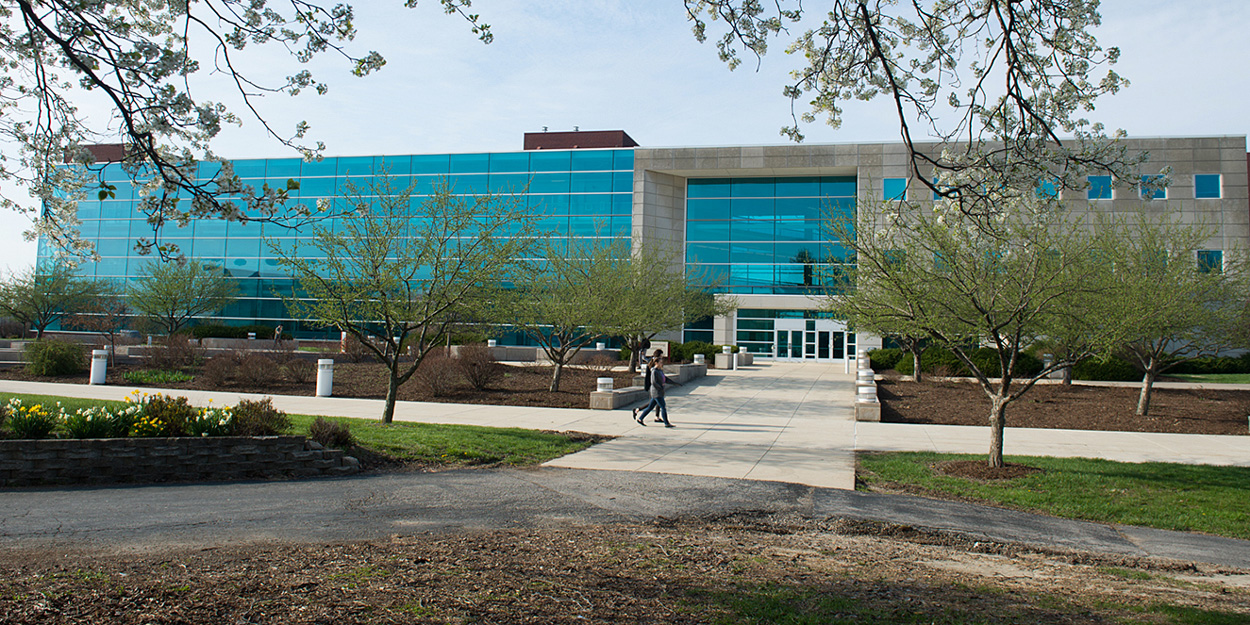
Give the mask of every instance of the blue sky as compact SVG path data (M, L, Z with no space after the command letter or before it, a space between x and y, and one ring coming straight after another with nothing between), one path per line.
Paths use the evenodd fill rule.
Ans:
M623 129L644 146L782 144L779 128L790 123L790 103L780 93L797 61L776 46L757 68L750 59L732 73L717 59L715 45L695 43L678 0L555 0L541 1L475 0L473 7L494 30L495 43L483 46L457 18L442 15L434 0L424 0L416 10L404 9L398 0L355 3L359 36L351 45L355 51L378 50L389 60L384 70L363 79L351 76L346 65L326 56L311 67L331 87L328 95L272 96L260 101L261 110L278 130L291 129L301 119L311 123L310 137L326 142L329 156L520 150L523 133L542 130ZM1127 90L1102 100L1091 118L1138 136L1246 134L1247 91L1244 66L1250 58L1250 39L1242 35L1250 20L1250 4L1242 0L1210 0L1202 3L1153 0L1103 0L1100 44L1121 47L1122 58L1116 69L1133 83ZM834 130L818 122L805 128L808 143L898 140L898 125L888 101L848 103L842 128ZM214 149L226 157L290 156L289 151L263 135L254 120L245 118L243 127L225 129ZM0 214L0 267L19 269L34 262L34 245L21 241L22 218ZM273 51L255 50L243 60L255 75L285 76L299 65ZM209 76L200 95L210 96L225 83ZM224 88L219 97L238 113L241 109ZM808 1L809 12L821 3Z

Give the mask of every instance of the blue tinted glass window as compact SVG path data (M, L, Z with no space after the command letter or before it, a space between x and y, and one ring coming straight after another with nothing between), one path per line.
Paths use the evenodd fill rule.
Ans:
M692 243L687 245L687 262L702 263L727 264L729 261L729 243Z
M1198 250L1197 255L1198 270L1204 273L1221 273L1223 270L1222 250Z
M447 183L448 176L444 175L415 175L411 177L412 183L412 193L415 195L431 195Z
M196 238L190 251L192 255L198 258L220 257L224 257L226 248L225 239L217 238Z
M795 177L793 178L777 178L775 181L775 195L778 197L814 197L820 195L821 186L819 177Z
M256 258L234 258L227 261L226 268L230 275L236 277L251 277L256 276L259 272L259 260ZM254 293L255 284L251 283L253 291L250 295L254 298L255 292ZM240 286L246 288L245 284L240 284Z
M530 193L568 193L570 188L570 174L566 172L560 173L551 172L553 173L535 173L530 184Z
M612 195L612 213L615 215L632 215L632 196L628 195L619 195Z
M1200 199L1215 199L1221 197L1221 182L1219 174L1197 174L1195 177L1195 198Z
M483 194L489 191L488 182L489 178L488 174L460 174L449 176L449 181L453 193L461 195L470 194Z
M84 200L79 203L78 208L78 215L81 220L96 219L100 217L101 209L101 203L94 200Z
M126 256L130 251L133 244L132 240L128 238L119 238L117 239L100 239L96 245L96 252L103 257L115 257Z
M736 241L771 241L775 240L774 224L772 221L735 221L731 223L731 240Z
M751 287L756 286L764 286L771 285L774 280L774 268L770 265L730 265L730 280L732 284Z
M154 233L152 225L143 220L136 219L127 221L129 228L128 236L133 239L144 238L151 239Z
M571 159L571 169L575 171L601 171L613 169L613 152L606 150L581 150L572 152Z
M632 233L632 218L628 216L613 216L611 219L612 229L612 235L619 237L630 237Z
M98 237L99 229L99 220L93 219L89 219L81 221L79 228L79 232L83 239L94 239Z
M568 223L569 218L566 216L552 216L536 220L536 226L539 232L558 235L562 235L568 232Z
M261 236L261 229L260 224L251 222L232 222L227 222L227 236L232 238L234 237L257 238Z
M1054 180L1041 180L1036 187L1036 194L1040 197L1053 198L1057 198L1059 194L1059 190L1057 182Z
M632 192L633 186L633 171L618 172L613 172L612 179L612 191L617 192Z
M634 168L634 155L633 150L618 150L613 152L613 168L616 170L627 170L632 171Z
M132 211L132 203L121 201L105 201L100 203L100 217L107 220L124 219L131 217Z
M905 200L908 183L908 178L887 178L883 180L883 200Z
M337 175L342 176L346 175L353 176L369 176L373 174L373 156L367 157L341 157L337 159Z
M725 220L730 218L730 200L726 199L691 199L687 201L687 220L706 220L710 219L719 220Z
M773 178L741 178L731 180L731 186L732 196L736 198L771 198L775 196L775 183Z
M297 196L305 198L330 197L336 195L337 185L337 179L330 177L324 177L320 178L303 178L300 183L300 188Z
M612 178L613 174L610 172L575 172L571 174L570 191L574 193L585 192L612 192Z
M730 222L726 221L704 221L700 222L687 222L687 241L726 241L730 240Z
M336 176L338 169L338 159L334 158L324 158L319 161L308 161L301 164L301 176Z
M450 155L415 155L411 157L411 173L416 174L444 174L449 173L450 161Z
M772 243L743 243L735 242L730 245L730 261L736 264L759 263L765 263L770 264L774 262L774 252Z
M570 196L570 205L569 212L573 215L611 215L611 195L594 194L592 195L574 195Z
M826 260L827 250L823 244L809 242L805 243L780 243L775 244L775 262L780 264L793 263L806 263L821 262Z
M194 237L222 237L226 236L226 221L214 219L201 219L192 221Z
M822 217L821 198L813 197L809 198L778 198L775 203L776 217L780 220L820 219Z
M731 201L731 219L747 219L770 220L775 219L776 215L775 208L775 201L771 198L746 198L740 199L736 198Z
M856 179L852 176L839 176L835 177L825 177L821 178L821 194L827 196L845 196L852 197L856 195Z
M489 170L492 174L498 172L502 173L529 172L529 153L496 153L489 155Z
M267 160L250 159L248 160L238 160L232 161L235 175L241 178L257 178L266 176L266 168Z
M526 173L509 173L505 174L493 173L489 175L489 185L491 193L520 193L526 189L530 181L530 174Z
M217 162L202 161L197 164L197 177L202 180L210 180L216 177L221 169L221 164ZM116 172L122 172L121 166L111 166L105 170L106 180Z
M731 196L730 181L727 179L689 179L687 185L687 198L726 198Z
M1108 175L1092 175L1087 178L1089 186L1087 193L1087 199L1093 200L1096 199L1112 199L1112 177Z
M554 195L550 196L530 196L530 203L532 214L541 215L556 215L565 216L569 214L570 201L568 195Z
M1147 200L1162 199L1167 199L1166 187L1160 186L1165 182L1165 178L1161 175L1142 175L1140 183L1140 193L1142 198Z
M105 258L98 261L96 273L97 277L125 277L127 274L127 260L124 258Z
M411 172L411 156L379 156L374 158L373 172L380 175L384 173L394 176L408 176ZM271 170L270 176L274 175Z
M129 220L117 220L108 219L99 221L99 236L106 238L125 238L130 236L130 224Z
M534 171L569 171L571 162L570 152L564 151L538 151L531 154L531 169Z
M611 235L609 218L596 216L574 216L569 218L569 235L577 237L603 236L605 237Z
M232 238L227 240L226 253L226 257L258 257L260 253L260 239Z
M790 242L813 241L820 241L827 238L825 231L826 223L822 220L805 220L803 221L777 221L776 226L776 240Z
M452 154L450 157L450 173L485 173L489 171L489 154Z

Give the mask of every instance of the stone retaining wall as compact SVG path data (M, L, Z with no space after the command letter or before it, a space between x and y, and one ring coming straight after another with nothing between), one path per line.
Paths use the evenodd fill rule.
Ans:
M339 450L326 449L302 436L267 436L263 437L201 437L58 440L18 440L0 441L0 486L13 487L46 484L98 484L105 483L243 479L348 475L359 471L358 461Z

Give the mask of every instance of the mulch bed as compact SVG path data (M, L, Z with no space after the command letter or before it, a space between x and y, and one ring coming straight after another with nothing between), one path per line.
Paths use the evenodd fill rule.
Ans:
M1149 416L1139 417L1135 413L1140 388L1045 384L1035 386L1019 399L1008 405L1006 415L1008 427L1171 433L1248 435L1247 417L1250 413L1250 390L1154 389ZM948 381L915 383L901 380L888 380L878 383L878 395L882 402L882 422L954 425L987 425L990 403L979 385L970 382Z
M1004 467L991 467L983 460L963 460L938 463L934 468L939 473L983 482L1014 479L1045 471L1043 469L1012 463L1004 463Z
M632 375L622 371L606 372L583 367L565 367L559 392L548 391L553 369L548 366L501 365L505 373L484 391L475 391L466 384L458 385L448 393L436 396L425 389L413 378L399 388L398 400L404 401L582 408L589 407L589 393L595 390L597 377L614 377L616 389L631 385ZM388 379L386 370L380 363L352 363L336 362L334 366L334 397L385 399ZM186 371L197 377L188 382L161 384L162 388L280 395L311 396L315 394L315 378L305 383L293 382L276 373L273 380L260 384L250 384L235 380L221 385L208 384L199 373L199 368L191 368ZM0 379L14 379L45 382L86 384L89 380L89 374L57 377L31 376L21 367L0 369ZM121 386L138 386L124 378L124 373L147 367L129 365L119 365L108 369L107 384Z

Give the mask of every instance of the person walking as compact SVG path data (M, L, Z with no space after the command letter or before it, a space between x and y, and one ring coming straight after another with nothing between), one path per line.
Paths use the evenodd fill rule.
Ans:
M665 394L665 390L668 384L682 385L674 381L669 380L663 370L666 358L657 355L649 364L648 377L650 382L649 391L651 401L641 412L635 407L634 418L639 424L645 426L645 418L652 410L656 408L656 416L655 421L664 423L666 428L676 427L669 422Z

